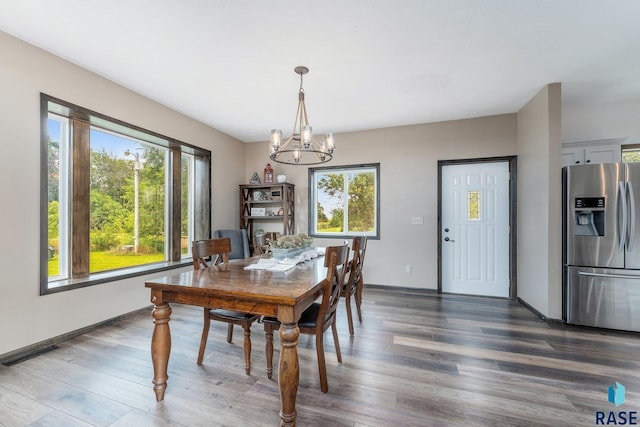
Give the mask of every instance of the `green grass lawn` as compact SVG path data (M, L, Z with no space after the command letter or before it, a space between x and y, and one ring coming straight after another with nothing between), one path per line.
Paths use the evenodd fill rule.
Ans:
M325 227L327 228L318 229L318 232L321 233L339 233L343 231L342 227Z
M332 227L330 226L330 222L326 221L327 222L318 222L318 226L317 228L319 233L338 233L343 231L342 226L343 225L335 226L337 227Z
M160 253L156 254L115 254L105 251L94 251L90 253L90 271L95 272L104 271L145 264L160 262L164 261L164 254ZM56 256L48 260L48 272L49 276L55 276L58 272L58 257Z

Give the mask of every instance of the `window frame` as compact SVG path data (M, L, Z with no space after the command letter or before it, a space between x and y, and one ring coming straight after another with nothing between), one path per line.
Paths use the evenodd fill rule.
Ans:
M380 219L381 215L380 208L380 163L369 163L365 164L334 166L325 166L310 168L308 170L308 186L309 190L308 198L309 202L308 211L308 235L315 238L352 238L358 236L366 235L369 239L376 240L380 240ZM358 231L352 231L337 233L317 233L317 213L315 207L317 203L316 197L317 183L316 176L319 174L323 174L340 172L344 173L352 171L360 171L373 169L375 173L374 181L375 189L375 200L374 204L375 214L375 228L374 232L365 233ZM345 212L348 208L348 202L345 202Z
M64 250L58 250L58 256L63 267L59 271L58 276L67 276L69 273L68 268L69 264L68 260L69 256L70 239L69 220L64 223L59 225L58 235L59 243L59 248L63 246ZM58 216L70 217L70 185L58 185ZM52 116L60 124L60 139L70 140L70 128L68 118L59 115L54 113L47 114L47 119L50 120ZM59 178L58 183L63 182L68 183L69 167L59 168ZM69 158L69 144L63 144L59 149L59 158ZM46 187L48 193L48 164L47 162L46 181ZM49 153L48 140L48 133L47 136L47 158ZM48 196L47 198L47 218L48 216ZM47 248L48 246L48 228L47 230Z
M191 264L191 254L181 254L181 175L182 153L194 156L193 186L200 188L192 202L194 239L209 238L211 228L211 152L206 150L79 106L41 92L40 100L41 167L40 194L40 296L183 267ZM167 149L167 209L165 213L168 232L164 250L168 252L165 261L94 273L88 273L89 246L89 229L78 217L87 217L89 210L89 196L76 188L85 185L90 165L88 160L90 143L87 132L76 131L76 126L89 129L93 126L137 139ZM69 120L68 130L71 139L68 159L69 172L68 181L60 184L68 187L68 208L74 207L68 226L69 240L67 256L72 259L67 279L49 281L48 269L48 122L50 113ZM79 266L79 272L74 270Z

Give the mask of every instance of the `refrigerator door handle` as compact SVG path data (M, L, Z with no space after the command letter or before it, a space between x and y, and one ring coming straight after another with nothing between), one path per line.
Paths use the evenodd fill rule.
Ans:
M632 250L634 244L636 219L634 191L631 180L626 184L627 188L627 192L630 214L629 222L627 226L628 230L627 245L627 250Z
M621 181L618 184L618 213L618 238L619 236L618 249L620 251L624 251L626 246L627 234L627 208L626 187L625 182ZM620 213L622 218L620 219Z
M631 275L613 274L599 273L595 273L579 271L578 274L580 276L598 277L607 278L631 279L640 279L640 275Z

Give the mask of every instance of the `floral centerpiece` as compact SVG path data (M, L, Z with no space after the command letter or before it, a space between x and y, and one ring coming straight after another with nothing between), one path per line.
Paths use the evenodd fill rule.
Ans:
M271 240L269 243L271 252L276 259L286 258L290 258L298 255L308 249L311 245L314 239L303 233L300 233L295 235L288 235L282 236L276 240Z

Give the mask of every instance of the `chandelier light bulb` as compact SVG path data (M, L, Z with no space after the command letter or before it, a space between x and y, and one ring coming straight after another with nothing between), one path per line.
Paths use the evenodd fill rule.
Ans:
M282 131L279 129L272 129L271 132L271 142L272 152L275 152L279 150L281 144L282 136Z
M309 149L311 141L312 135L312 130L311 126L307 125L303 126L302 140L305 149Z
M328 133L327 132L325 141L326 143L326 149L329 154L333 154L334 150L334 138L333 133Z

